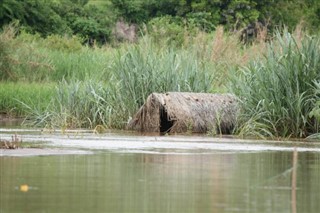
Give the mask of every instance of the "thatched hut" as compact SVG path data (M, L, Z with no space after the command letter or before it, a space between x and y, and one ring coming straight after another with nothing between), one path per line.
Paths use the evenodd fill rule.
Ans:
M176 92L169 92L164 94L157 93L153 93L147 98L146 103L142 106L128 125L128 129L137 130L145 132L177 133L190 131L197 133L205 133L209 131L216 131L216 133L226 134L230 134L235 124L237 111L238 111L236 98L233 95L227 94L190 93Z

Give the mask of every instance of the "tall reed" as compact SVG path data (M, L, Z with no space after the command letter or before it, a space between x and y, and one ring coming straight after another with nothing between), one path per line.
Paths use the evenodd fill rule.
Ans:
M17 116L26 116L28 113L25 108L25 104L33 108L43 112L49 104L51 100L51 97L55 94L54 90L55 84L52 83L48 84L31 83L15 82L0 82L0 112L8 115Z
M25 107L30 110L27 119L27 124L30 124L34 126L44 126L50 128L79 128L84 127L89 128L93 128L98 125L109 126L110 118L112 110L108 105L107 99L108 93L103 85L103 83L99 82L86 81L86 82L74 80L70 82L65 81L62 81L56 86L55 93L52 97L50 102L45 110L38 110L33 107L29 107L26 103Z
M248 65L238 69L237 72L241 72L240 77L236 74L232 81L231 89L237 95L242 106L242 112L239 121L238 132L245 135L254 133L254 134L263 136L286 137L305 137L319 131L318 121L309 115L315 106L316 102L319 98L319 93L316 92L316 85L320 80L320 41L318 37L301 37L301 40L295 39L293 35L285 31L283 33L277 32L274 40L267 45L267 51L263 59L254 61Z
M195 54L195 51L177 50L164 48L154 45L149 38L148 37L136 44L128 46L122 47L114 57L114 63L105 69L107 70L101 78L88 78L84 81L80 81L75 78L67 81L62 81L58 84L56 92L52 99L51 104L46 111L41 114L37 111L29 111L34 125L57 127L66 127L70 128L83 127L88 127L93 128L97 125L104 125L111 128L123 128L128 121L145 101L148 95L154 92L180 91L197 92L209 92L213 90L215 74L214 66L209 62L200 61Z
M118 53L115 57L115 61L111 69L112 76L119 84L119 95L127 107L128 105L130 114L137 110L137 108L141 106L146 99L148 95L154 92L180 91L191 92L209 92L213 90L214 86L215 71L214 66L210 62L204 61L197 57L195 50L174 49L169 47L160 47L154 44L151 38L145 36L138 44L132 45L125 49L118 52Z

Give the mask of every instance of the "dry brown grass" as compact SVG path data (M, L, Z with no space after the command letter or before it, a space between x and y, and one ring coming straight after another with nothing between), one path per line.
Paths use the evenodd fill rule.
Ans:
M209 34L204 32L200 32L193 38L191 42L189 41L193 45L193 49L196 49L198 57L204 60L209 61L221 67L221 70L226 69L229 67L240 66L246 65L249 61L254 60L260 57L265 53L267 41L267 34L268 32L266 27L261 27L257 29L257 36L254 41L250 44L242 44L240 37L240 33L238 32L229 33L224 30L223 26L218 26L213 34Z
M0 140L0 149L18 149L20 146L22 142L22 141L17 135L13 135L11 139L11 141L4 140Z

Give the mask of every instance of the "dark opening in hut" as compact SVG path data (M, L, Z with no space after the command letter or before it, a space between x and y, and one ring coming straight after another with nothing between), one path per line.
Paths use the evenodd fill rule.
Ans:
M174 123L174 120L171 120L165 108L164 107L160 107L160 132L170 132L171 129Z
M209 131L214 131L218 134L230 134L232 131L235 124L237 111L237 104L236 99L233 95L227 94L189 93L172 92L163 94L157 93L153 93L148 97L146 102L139 110L134 117L128 124L128 129L136 130L146 132L176 133L187 132L205 133Z

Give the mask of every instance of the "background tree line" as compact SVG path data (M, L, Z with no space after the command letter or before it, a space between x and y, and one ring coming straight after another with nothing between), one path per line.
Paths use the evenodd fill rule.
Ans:
M112 30L117 20L122 19L130 23L134 23L139 25L158 22L164 24L160 17L166 17L166 21L179 25L195 27L208 32L214 31L218 25L223 25L227 30L234 31L242 30L248 28L254 28L255 24L267 25L271 30L277 27L285 25L291 29L297 26L300 21L304 21L305 25L309 31L318 32L320 28L320 1L316 0L160 0L89 0L55 0L51 1L41 0L2 0L0 4L0 27L18 19L25 32L37 33L44 37L54 34L66 35L77 35L83 38L87 43L94 40L100 43L105 43L111 40L112 34Z

